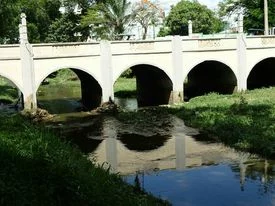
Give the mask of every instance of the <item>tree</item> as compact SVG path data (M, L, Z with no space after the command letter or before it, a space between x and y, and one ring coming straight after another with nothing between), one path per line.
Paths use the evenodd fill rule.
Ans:
M61 17L61 14L59 10L61 4L59 0L19 0L18 3L18 7L25 13L26 13L27 18L28 34L29 42L34 43L44 42L48 34L48 30L50 26L55 20L56 19Z
M45 42L74 42L83 40L80 38L84 36L80 35L76 35L79 33L79 26L76 24L75 24L77 16L70 12L71 13L67 13L63 14L61 18L59 18L50 25L48 34L45 40Z
M197 0L182 0L170 9L171 10L169 14L165 20L165 25L167 28L161 30L162 33L166 35L188 35L188 21L192 19L193 25L193 33L202 33L207 34L217 32L221 30L222 26L222 22L218 18L213 11L209 9L205 6L200 4Z
M246 32L249 28L264 29L264 1L262 0L223 0L223 1L219 3L219 15L222 17L229 16L233 14L243 13L244 17L244 28ZM271 0L268 1L269 13L269 22L270 26L275 26L275 1L269 1Z
M13 43L18 42L18 29L19 17L20 13L18 13L17 0L0 0L0 42L1 44L6 43Z
M83 27L90 27L93 33L97 38L112 39L116 39L118 40L123 38L122 34L125 32L128 25L132 18L132 16L130 13L130 7L131 3L126 0L107 0L102 3L95 4L90 8L88 10L87 14L82 18L81 23Z
M161 19L159 19L164 17L164 13L162 9L156 4L150 3L150 1L146 1L146 2L139 3L135 3L134 6L132 10L134 21L135 21L141 25L143 29L143 32L142 39L146 39L148 28L150 24L154 26L161 22Z

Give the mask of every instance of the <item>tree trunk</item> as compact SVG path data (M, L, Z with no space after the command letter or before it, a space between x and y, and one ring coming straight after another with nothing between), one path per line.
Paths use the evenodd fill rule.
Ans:
M148 27L143 27L144 29L144 31L142 39L145 40L147 35Z

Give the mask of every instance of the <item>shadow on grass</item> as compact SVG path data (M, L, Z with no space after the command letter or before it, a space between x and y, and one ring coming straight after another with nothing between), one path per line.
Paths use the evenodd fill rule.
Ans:
M118 91L114 93L115 96L121 98L136 98L137 94L138 93L134 90L135 91L128 91L124 90L126 91Z

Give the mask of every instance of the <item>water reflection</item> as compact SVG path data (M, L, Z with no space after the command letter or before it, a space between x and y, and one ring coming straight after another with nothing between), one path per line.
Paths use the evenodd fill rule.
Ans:
M79 86L77 85L73 85L69 88L65 85L46 85L42 87L41 87L37 93L38 102L38 106L43 109L45 109L49 112L53 114L61 114L74 112L83 110L83 106L81 102L81 90Z
M196 134L196 131L184 126L182 120L175 119L173 128L169 136L160 137L156 147L152 147L146 143L137 144L137 148L133 146L129 147L129 144L135 145L138 141L146 141L152 137L148 137L126 134L120 134L121 130L116 128L122 128L117 121L114 123L110 120L103 122L103 140L99 145L88 157L94 159L101 165L107 162L106 168L111 167L111 172L118 172L123 175L126 181L150 192L157 196L167 199L175 205L265 205L275 205L274 186L273 178L274 176L274 162L269 160L263 160L254 155L244 153L240 153L221 144L207 141L198 141L191 136L191 134ZM145 145L143 151L141 145Z
M136 110L138 107L137 99L135 98L121 98L115 97L114 101L116 101L114 102L122 108L130 111Z
M235 205L275 205L275 199L274 176L275 172L274 161L264 160L250 154L237 152L220 144L209 141L198 135L197 131L184 125L180 119L159 114L156 121L152 121L149 125L135 124L123 124L114 118L110 117L91 119L87 118L84 122L77 121L62 129L61 133L68 138L74 143L94 161L101 165L105 165L112 172L118 172L123 175L126 181L152 193L156 196L169 200L174 205L212 205L226 205L230 206ZM72 114L65 116L58 115L59 120L64 119L71 120L85 114L79 113L76 116Z

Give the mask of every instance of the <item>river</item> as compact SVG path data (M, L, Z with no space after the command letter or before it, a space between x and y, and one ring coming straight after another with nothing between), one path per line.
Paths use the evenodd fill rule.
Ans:
M169 128L154 128L149 124L144 126L125 124L110 116L102 117L101 116L87 120L88 113L82 112L72 113L82 107L70 87L70 91L62 91L62 99L59 92L40 91L39 104L53 113L59 113L55 118L59 121L52 127L61 129L61 134L77 145L87 155L90 160L114 173L120 173L125 181L153 194L158 197L168 200L174 205L192 206L207 205L211 206L254 205L275 205L275 186L274 181L275 169L273 160L265 160L251 154L236 151L221 144L210 140L200 135L196 129L185 126L183 121L173 116L169 115L163 119L159 118L160 125L170 122ZM116 102L125 108L133 109L137 106L134 99L117 99ZM68 123L67 120L72 118L80 119L84 121L75 121ZM71 97L63 96L67 92L72 92Z

